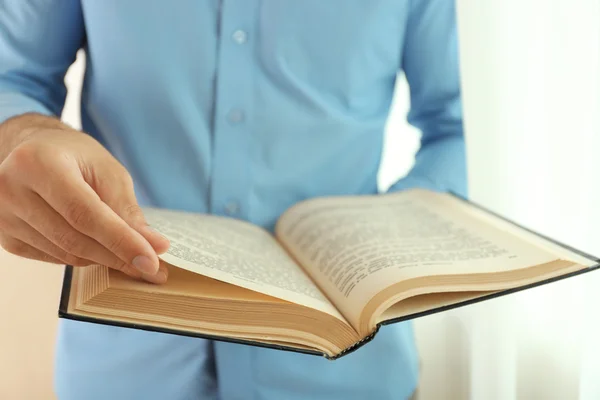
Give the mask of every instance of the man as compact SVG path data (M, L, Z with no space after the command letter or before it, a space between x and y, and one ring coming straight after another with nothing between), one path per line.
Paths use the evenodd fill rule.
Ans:
M376 193L384 127L398 71L405 72L411 91L409 122L422 130L422 143L411 173L390 188L390 192L417 187L466 193L464 147L460 98L455 9L453 0L177 0L5 0L0 3L0 173L0 242L6 250L24 257L77 266L100 263L158 284L168 279L156 255L166 251L169 242L147 227L139 204L223 215L244 219L271 229L279 214L294 203L315 196ZM401 399L410 397L417 385L418 363L411 323L386 327L370 345L334 363L321 358L233 344L61 320L57 352L56 389L60 399ZM83 134L58 121L65 97L63 77L81 47L87 52L87 67L81 103Z

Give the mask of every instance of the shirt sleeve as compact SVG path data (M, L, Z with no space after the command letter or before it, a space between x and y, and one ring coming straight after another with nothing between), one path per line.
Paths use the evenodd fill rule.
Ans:
M389 191L396 191L414 187L418 187L441 191L452 191L463 196L467 197L467 183L465 145L464 141L458 55L458 45L455 4L454 0L413 0L407 28L402 65L410 90L410 109L407 122L421 131L421 145L415 159L415 165L408 174L390 187Z
M0 123L14 116L30 112L59 116L64 106L66 95L64 77L70 65L74 62L77 52L83 43L84 31L79 0L3 0L0 6Z

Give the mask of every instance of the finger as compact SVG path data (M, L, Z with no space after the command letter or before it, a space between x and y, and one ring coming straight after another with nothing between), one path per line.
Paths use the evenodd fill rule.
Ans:
M133 268L120 259L114 254L92 239L77 231L71 226L53 209L40 198L36 193L24 190L25 194L21 195L22 207L14 211L17 218L3 218L5 229L14 236L60 259L69 259L68 265L81 266L77 259L90 260L94 263L101 264L120 271L125 271ZM140 277L141 272L135 276Z
M27 215L29 222L15 218L17 222L11 223L11 231L20 240L31 244L34 248L47 253L60 260L65 264L75 266L86 266L92 264L100 264L122 272L131 277L145 280L152 283L161 284L166 282L168 275L168 271L164 265L160 266L156 274L142 273L131 265L125 263L98 243L76 231L54 210L44 203L41 198L32 192L33 197L38 199L37 205L28 195L26 202L31 206L25 208L31 211ZM89 259L78 257L64 250L43 236L45 232L51 233L56 227L72 232L71 234L79 239L67 241L79 244L80 248L73 247L69 250L79 254L89 254ZM32 226L27 223L35 224L39 230ZM66 242L62 242L63 247Z
M140 224L140 226L136 227L134 225L130 225L135 229L151 243L157 254L161 254L166 253L170 246L170 241L164 236L155 230L145 221L144 224Z
M153 247L157 254L163 254L169 249L170 245L169 240L150 226L147 222L140 207L134 203L117 207L115 211L133 228L141 234Z
M41 251L18 239L2 235L0 238L0 245L8 252L15 255L26 258L50 263L57 264L67 264L62 260L55 258L48 254Z
M168 280L169 272L167 265L163 260L159 260L159 270L157 274L150 278L156 279L156 281L152 283L157 283L161 284L166 282Z
M158 257L153 248L143 236L132 228L106 204L99 197L83 179L78 171L71 169L64 169L58 170L50 166L47 179L43 181L36 181L31 184L33 189L59 214L76 230L95 240L127 264L132 265L137 268L140 272L155 275L159 266Z
M46 252L42 251L19 239L5 235L0 235L0 246L10 253L22 257L39 261L56 264L69 265L79 267L87 266L95 263L88 260L83 260L75 262L70 259L62 259L54 257ZM165 265L161 265L158 273L154 275L143 274L131 266L125 265L120 271L133 278L139 279L143 279L151 283L162 284L166 282L168 275L168 271Z
M156 274L148 274L140 272L139 270L130 265L125 264L119 271L133 278L145 280L145 281L156 284L162 284L166 283L168 276L168 270L165 265L161 264Z
M68 265L77 266L85 266L99 262L96 260L90 260L77 255L72 254L53 243L42 234L25 221L21 219L15 215L11 217L3 217L3 230L11 236L54 258L59 260ZM38 220L43 221L47 216L45 215ZM68 227L72 230L74 228ZM96 246L102 247L97 244ZM111 254L106 250L109 255ZM112 257L116 258L113 254Z
M142 210L138 204L135 194L132 180L128 173L124 171L121 184L117 185L112 185L112 190L105 189L101 186L97 191L102 201L104 202L113 210L131 227L140 233L152 246L157 254L161 254L167 251L170 245L170 241L158 232L151 228L147 222Z
M4 224L4 230L23 241L28 242L39 249L44 250L58 258L63 258L62 253L66 254L70 257L76 257L87 260L119 270L123 269L126 263L100 244L75 229L70 225L36 193L29 190L23 190L20 196L22 206L13 210L14 218L7 217L3 218Z
M16 239L27 244L39 252L45 253L64 264L79 267L95 264L104 265L120 271L133 278L142 279L152 283L162 284L166 282L168 274L165 266L161 266L157 274L148 274L142 273L132 266L125 263L95 241L76 231L54 210L47 205L37 194L30 192L30 196L21 196L27 207L22 208L29 211L25 216L29 221L22 220L17 217L11 218L3 218L3 228L9 230ZM43 235L45 234L52 235L54 231L63 231L67 234L56 235L58 246ZM67 244L69 251L65 251L59 245L65 246L65 243L76 243L75 247ZM70 251L79 254L90 254L84 258L73 255ZM70 235L76 238L63 241Z

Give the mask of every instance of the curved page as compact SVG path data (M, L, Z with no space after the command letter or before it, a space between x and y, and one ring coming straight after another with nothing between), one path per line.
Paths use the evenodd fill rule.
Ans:
M469 206L449 195L420 190L411 190L395 194L331 198L309 200L290 209L281 218L276 228L277 237L302 265L350 323L358 330L363 309L376 294L401 281L419 277L504 272L547 263L557 259L562 255L523 236L510 231L498 221L478 215Z
M306 274L266 230L246 222L224 217L152 208L144 208L144 214L152 227L170 240L171 246L167 252L159 256L163 260L175 266L212 278L318 310L327 313L345 321L341 315Z

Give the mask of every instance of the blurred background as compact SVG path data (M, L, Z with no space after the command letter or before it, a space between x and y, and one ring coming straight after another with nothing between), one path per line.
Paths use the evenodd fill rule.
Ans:
M458 10L463 94L471 199L532 229L600 257L600 157L596 156L600 147L600 6L599 0L458 0ZM424 366L418 399L600 399L600 311L600 271L478 305L419 319L414 323ZM62 269L55 266L19 259L0 250L0 263L4 283L0 296L0 399L51 399L54 344ZM386 132L386 145L380 178L382 189L409 170L418 142L418 133L404 122L409 103L406 82L399 76L396 98ZM69 95L62 119L79 128L79 95L85 60L82 53L67 75Z

